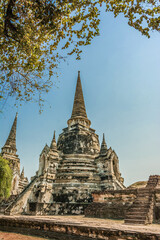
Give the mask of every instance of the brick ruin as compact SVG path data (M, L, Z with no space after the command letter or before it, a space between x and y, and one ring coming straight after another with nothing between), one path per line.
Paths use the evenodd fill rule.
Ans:
M112 148L108 148L106 143L104 133L101 148L99 142L99 138L94 129L90 128L91 122L87 116L80 77L80 73L78 73L77 83L76 88L72 113L70 118L67 123L68 125L59 136L57 143L56 142L55 131L50 146L46 145L42 151L39 158L39 168L35 176L31 178L31 182L26 186L27 181L20 180L25 179L23 170L20 176L20 161L16 152L16 133L17 115L14 121L10 134L5 145L2 149L2 156L9 160L14 173L13 179L19 179L16 189L12 188L12 193L18 193L17 197L5 208L5 213L10 215L19 214L42 215L61 215L70 214L74 215L83 214L88 217L105 218L120 219L124 219L126 224L148 224L153 222L160 223L160 176L154 175L150 177L145 187L141 188L126 188L123 184L123 179L119 170L119 160L117 155Z
M85 217L89 217L119 219L124 219L125 224L143 224L160 223L160 176L156 175L151 175L147 183L146 187L137 189L131 189L127 188L123 190L111 190L100 192L96 192L92 193L93 198L93 202L85 210Z
M21 233L22 234L44 237L45 239L68 240L115 240L160 240L159 226L137 226L138 225L132 226L124 225L122 221L118 221L98 219L84 218L80 216L76 218L73 216L56 216L53 217L49 216L13 216L8 216L0 215L0 231ZM27 235L25 239L28 239Z
M36 214L43 215L48 214L52 215L57 214L83 214L86 207L92 202L93 198L91 193L95 191L100 191L108 189L115 190L125 189L119 168L119 160L117 155L112 148L108 148L103 134L103 140L100 148L99 138L94 129L90 128L91 122L87 117L80 76L80 72L78 72L77 82L72 113L70 118L67 123L68 125L59 136L58 140L56 145L55 131L50 146L46 145L40 154L39 163L39 168L35 175L31 180L30 184L25 188L15 201L4 211L9 214Z

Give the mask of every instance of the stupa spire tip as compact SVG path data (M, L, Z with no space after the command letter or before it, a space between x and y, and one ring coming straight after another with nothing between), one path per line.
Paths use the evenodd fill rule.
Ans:
M103 137L100 151L100 154L105 154L107 151L107 145L105 139L105 135L103 132Z
M54 131L53 140L57 140L55 138L55 129Z

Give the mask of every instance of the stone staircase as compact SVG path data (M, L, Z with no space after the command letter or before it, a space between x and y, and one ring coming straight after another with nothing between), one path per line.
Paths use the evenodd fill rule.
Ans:
M143 188L138 190L138 194L136 199L133 204L129 209L126 214L125 221L125 223L130 224L148 224L152 223L153 219L153 214L154 196L153 191L150 191L152 190L147 188Z
M132 205L128 210L126 213L125 220L123 221L127 224L151 224L153 221L153 216L155 197L155 191L156 189L160 189L160 176L158 175L151 175L149 178L149 179L145 188L138 189L138 192L137 197L133 204Z
M133 204L129 209L126 214L125 221L126 224L148 224L152 223L153 219L153 214L154 198L154 194L152 190L148 188L140 188L142 189L138 189L138 194L136 199Z
M11 211L11 210L14 206L15 204L27 191L34 183L38 177L36 175L29 184L25 187L21 193L17 196L16 197L12 202L11 201L9 205L8 203L8 205L5 209L4 214L6 215L10 215Z
M1 201L0 206L0 214L4 214L5 213L5 209L11 204L14 202L17 196L18 195L11 195L6 201L5 199Z

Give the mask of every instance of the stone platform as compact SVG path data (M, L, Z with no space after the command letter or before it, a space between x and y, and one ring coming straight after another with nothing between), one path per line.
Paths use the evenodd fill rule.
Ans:
M70 240L75 239L87 240L92 239L101 240L99 239L110 240L160 240L160 226L155 224L147 226L137 225L128 225L124 224L124 221L118 220L101 219L91 218L86 218L83 216L8 216L0 215L0 231L8 231L15 232L32 235L51 238L52 239Z

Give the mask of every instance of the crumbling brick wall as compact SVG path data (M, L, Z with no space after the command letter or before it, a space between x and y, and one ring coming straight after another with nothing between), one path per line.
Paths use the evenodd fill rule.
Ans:
M133 203L137 195L137 189L126 189L124 190L114 190L116 191L111 190L103 192L96 192L92 194L93 198L93 203L89 204L89 205L85 210L85 216L88 217L108 218L117 219L124 219L126 211Z

